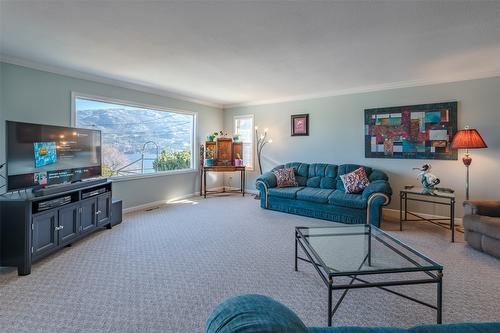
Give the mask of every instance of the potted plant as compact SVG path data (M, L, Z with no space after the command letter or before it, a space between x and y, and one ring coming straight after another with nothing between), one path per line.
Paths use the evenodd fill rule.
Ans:
M239 142L240 138L240 134L237 133L233 135L233 141L235 142Z
M243 166L243 160L241 158L239 153L236 154L236 159L234 160L235 166Z
M214 132L210 134L207 137L207 141L212 142L214 142L216 138L219 134L218 132Z

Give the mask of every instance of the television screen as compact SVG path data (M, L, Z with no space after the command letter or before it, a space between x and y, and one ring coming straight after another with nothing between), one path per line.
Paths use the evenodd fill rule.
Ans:
M34 124L7 121L7 164L8 190L16 190L31 187L40 187L48 185L77 181L101 175L101 133L97 130Z

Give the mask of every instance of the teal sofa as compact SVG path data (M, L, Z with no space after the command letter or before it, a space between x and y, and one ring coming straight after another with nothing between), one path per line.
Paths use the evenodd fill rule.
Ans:
M263 208L338 222L352 224L360 224L369 223L375 226L380 227L382 206L389 204L392 192L387 176L384 172L368 167L364 167L371 184L359 194L346 193L340 176L351 172L362 166L353 164L340 165L317 163L311 164L295 162L277 166L270 171L263 174L256 179L256 187L260 192L260 204ZM277 182L273 171L282 168L294 168L297 183L298 187L277 188Z
M419 325L408 329L389 327L307 327L294 312L282 304L269 297L261 295L241 295L224 301L215 308L207 320L205 329L205 333L496 333L500 332L500 323L466 323L437 325Z

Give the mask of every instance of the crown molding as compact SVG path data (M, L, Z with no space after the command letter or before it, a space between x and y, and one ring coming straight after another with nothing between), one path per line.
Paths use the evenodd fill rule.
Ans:
M151 94L167 97L183 101L223 109L223 104L200 99L194 96L189 96L168 91L160 87L132 81L109 77L105 77L100 75L57 66L50 65L0 54L0 62L6 63L19 66L74 78L81 79L114 86L138 91Z
M108 77L67 68L39 63L23 59L0 54L0 62L11 64L51 73L105 84L171 98L179 100L212 107L219 108L225 110L233 108L290 102L346 95L365 93L406 88L418 87L438 84L449 83L500 76L500 69L491 71L473 72L451 76L442 79L402 81L396 82L372 85L354 88L333 90L319 93L293 95L270 99L258 100L240 103L218 103L200 99L195 96L189 96L168 91L159 87L145 84L142 82L137 82Z
M450 76L444 79L426 80L422 80L402 81L382 84L372 85L354 88L335 90L319 93L296 95L285 97L256 101L252 101L243 103L227 104L222 105L224 110L240 107L254 106L270 104L282 103L330 97L365 93L397 89L406 88L419 87L438 84L459 82L464 81L479 79L496 77L500 76L500 68L498 70L468 73L460 75Z

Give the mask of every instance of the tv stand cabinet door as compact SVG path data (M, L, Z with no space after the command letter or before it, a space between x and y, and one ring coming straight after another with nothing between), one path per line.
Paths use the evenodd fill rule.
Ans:
M33 216L32 221L32 256L35 257L40 256L58 246L57 231L56 229L57 225L57 210L52 211L38 214Z
M96 228L96 208L97 202L95 198L91 199L88 199L81 202L80 211L80 232L83 233L89 232Z
M96 214L97 218L97 224L98 226L102 226L110 223L111 200L111 196L110 192L105 194L99 195L97 198L97 210Z
M74 204L69 206L59 209L59 228L63 227L59 231L59 244L64 245L69 243L76 237L77 237L80 230L79 217L79 205Z

